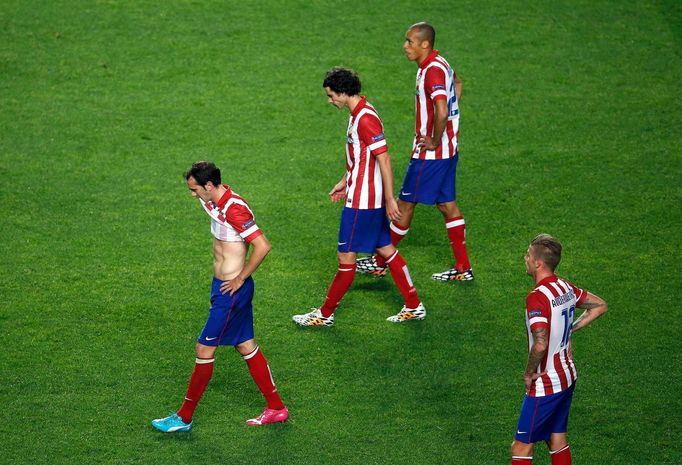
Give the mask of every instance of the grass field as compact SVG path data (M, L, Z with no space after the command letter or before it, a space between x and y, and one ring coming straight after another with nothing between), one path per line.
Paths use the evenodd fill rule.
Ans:
M524 275L522 258L530 238L543 231L561 238L566 252L559 274L607 299L611 312L573 339L579 378L568 431L576 464L681 464L682 372L680 290L682 170L680 126L682 7L674 1L473 2L416 2L228 1L3 1L0 5L0 316L0 464L506 464L523 392L521 375L526 359L523 302L533 283ZM430 20L438 30L437 46L463 79L461 154L457 185L476 281L453 287L430 281L430 274L450 267L451 257L440 213L422 205L401 248L429 315L424 322L394 327L383 320L399 309L402 299L392 283L358 276L330 329L309 332L295 327L290 316L321 304L336 267L335 244L340 208L325 195L343 173L343 146L347 115L327 105L320 82L331 65L351 66L361 74L365 93L383 116L399 188L407 163L413 125L414 66L400 52L405 28L419 20ZM242 361L230 348L219 351L214 376L197 412L193 432L168 437L153 430L148 421L179 408L194 361L194 341L206 317L211 275L209 220L185 189L181 173L197 159L212 159L223 168L225 180L249 201L274 249L256 275L256 333L292 416L287 424L253 429L242 423L264 405ZM545 446L540 445L535 464L549 464Z

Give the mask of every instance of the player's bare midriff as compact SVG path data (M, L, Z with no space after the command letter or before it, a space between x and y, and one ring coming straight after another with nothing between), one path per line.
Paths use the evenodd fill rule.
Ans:
M226 242L213 238L214 269L214 276L219 279L224 281L233 279L240 273L243 268L247 251L247 246L245 242Z

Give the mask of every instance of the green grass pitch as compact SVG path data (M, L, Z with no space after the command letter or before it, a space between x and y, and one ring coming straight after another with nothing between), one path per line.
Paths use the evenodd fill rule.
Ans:
M682 11L679 2L583 0L550 2L494 1L359 2L287 1L4 1L0 5L0 459L5 464L506 464L523 392L521 375L526 359L523 302L533 283L524 275L522 258L530 238L543 231L561 238L566 252L559 274L607 299L611 312L573 339L579 378L568 431L576 464L679 464L682 460L680 249L682 175L680 98ZM441 216L434 208L418 207L412 230L401 248L429 314L424 322L394 327L383 320L401 307L400 295L390 281L358 276L331 329L309 332L294 326L291 317L321 303L334 271L339 207L325 195L343 173L343 146L347 115L327 105L321 85L325 70L337 64L358 70L367 96L383 117L398 188L407 165L413 127L414 66L400 50L406 27L422 19L435 24L438 47L463 79L461 154L457 185L476 281L453 287L430 281L430 274L448 268L451 258ZM257 336L292 415L287 424L251 429L242 423L264 405L241 359L230 349L219 350L213 379L197 411L193 432L171 436L153 431L148 421L179 408L194 361L193 346L206 314L211 274L209 221L183 185L182 172L197 159L212 159L223 168L225 180L249 201L274 249L256 275L255 322ZM549 464L545 446L539 445L535 464Z

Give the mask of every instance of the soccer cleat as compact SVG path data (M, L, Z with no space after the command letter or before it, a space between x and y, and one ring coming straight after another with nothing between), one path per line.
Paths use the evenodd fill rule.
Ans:
M334 316L333 314L328 317L324 317L321 312L320 308L313 308L311 312L305 314L295 315L292 317L294 322L302 326L332 326L334 323Z
M426 312L425 308L421 302L416 308L410 309L404 306L398 314L388 317L387 320L388 321L396 323L401 323L406 321L415 320L422 320L426 317Z
M438 281L467 281L475 279L471 268L464 271L459 271L454 268L453 268L441 273L436 273L432 275L432 279Z
M364 257L356 260L357 272L371 275L377 277L382 277L386 275L387 271L387 267L382 267L377 264L375 256L370 256Z
M283 422L287 420L289 416L287 407L280 410L277 410L266 408L261 415L256 418L246 420L247 425L255 426L259 426L274 423Z
M161 431L166 433L179 432L186 432L190 430L192 426L193 422L191 422L188 424L183 421L182 418L177 415L177 413L174 413L164 418L156 419L151 422L152 426Z

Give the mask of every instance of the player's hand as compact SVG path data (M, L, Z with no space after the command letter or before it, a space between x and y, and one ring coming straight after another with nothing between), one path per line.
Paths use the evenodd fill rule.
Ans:
M229 292L230 296L234 295L234 293L238 291L239 287L240 289L244 283L244 279L239 275L234 278L230 280L225 281L221 284L220 288L221 294L225 294Z
M398 222L401 218L401 213L398 207L397 201L393 198L391 198L386 201L386 213L388 217L391 221Z
M417 143L417 147L421 150L434 150L437 148L438 144L434 141L432 137L428 136L422 136L418 139Z
M546 372L541 372L543 373L534 373L531 375L524 373L523 377L526 391L526 393L529 393L531 386L535 380L542 376L546 374Z
M337 202L341 200L345 200L346 196L345 192L346 188L346 184L345 180L336 184L329 193L330 198L333 202Z

